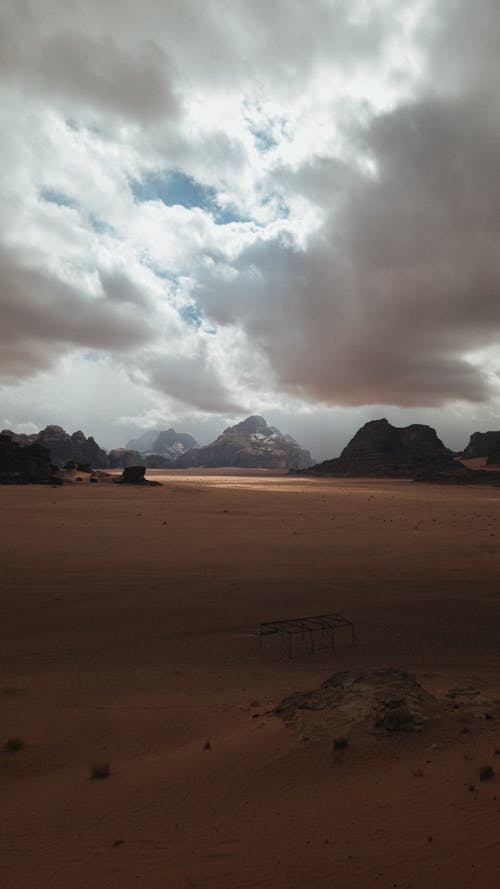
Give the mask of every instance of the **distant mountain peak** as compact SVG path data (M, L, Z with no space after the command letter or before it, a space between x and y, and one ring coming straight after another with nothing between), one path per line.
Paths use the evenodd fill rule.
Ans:
M298 445L295 441L284 435L275 427L269 427L265 419L257 415L253 415L233 426L228 428L212 443L203 447L194 448L177 459L176 465L180 467L203 466L211 468L224 467L282 469L300 469L311 465L312 461L309 452Z

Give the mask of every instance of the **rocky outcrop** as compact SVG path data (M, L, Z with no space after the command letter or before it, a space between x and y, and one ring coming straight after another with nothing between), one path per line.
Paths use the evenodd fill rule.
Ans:
M302 469L312 464L310 453L298 445L291 436L286 436L274 427L269 427L261 416L251 416L242 422L225 430L214 442L206 446L191 449L176 460L176 467L202 466L207 468L228 467L274 469Z
M493 448L487 458L486 462L488 466L500 467L500 440L494 449Z
M356 670L336 673L312 691L297 692L287 697L275 708L274 713L301 736L318 740L369 733L381 734L405 733L422 731L428 723L440 715L440 709L437 699L419 684L414 675L396 668Z
M417 478L422 475L443 472L454 474L458 467L451 453L438 438L434 429L424 425L416 424L401 428L392 426L385 418L368 422L360 429L342 452L339 458L325 461L311 468L313 474L337 476Z
M500 451L500 431L489 431L484 433L476 432L471 435L469 442L462 455L463 459L488 458L493 454L498 454Z
M92 436L86 438L82 431L78 431L70 435L62 427L55 425L48 425L44 430L30 435L18 434L7 431L6 432L15 442L23 446L38 444L45 448L49 451L52 462L61 467L71 461L77 464L88 464L96 468L105 469L108 465L107 453L97 444Z
M165 468L157 464L161 463L161 458L171 461L173 461L190 449L197 447L197 442L195 438L187 433L182 433L178 432L172 428L162 431L148 431L141 436L131 440L127 443L126 448L138 451L144 457L152 457L155 461L155 468Z
M118 483L137 485L159 486L162 484L157 481L151 481L145 478L145 467L140 465L136 466L131 466L124 468L122 475L120 478L113 480Z
M36 443L32 443L22 446L9 435L4 433L0 433L0 484L45 484L49 483L58 484L63 482L57 475L57 471L51 462L51 456L48 450Z
M108 462L109 468L123 468L133 466L146 465L141 455L138 451L124 448L118 448L110 451L108 455Z

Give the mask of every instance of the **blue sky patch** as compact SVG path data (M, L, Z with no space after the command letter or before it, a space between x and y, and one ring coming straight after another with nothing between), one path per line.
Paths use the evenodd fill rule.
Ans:
M202 321L202 316L194 304L183 306L183 307L179 309L179 314L183 321L197 328L201 327Z
M44 201L58 205L68 207L73 209L77 207L77 202L66 195L64 193L54 189L47 188L40 191L40 196Z
M193 178L178 171L170 171L165 173L148 175L141 181L132 179L131 186L132 192L136 201L161 200L166 206L180 205L190 209L197 207L204 209L210 209L214 202L216 191L203 185Z
M234 222L244 222L249 221L248 217L244 217L229 207L221 208L218 203L216 189L204 185L195 179L179 171L170 171L158 174L151 174L140 180L131 180L131 189L135 200L139 202L155 200L160 200L167 206L179 205L188 209L199 208L211 214L216 223L222 225Z

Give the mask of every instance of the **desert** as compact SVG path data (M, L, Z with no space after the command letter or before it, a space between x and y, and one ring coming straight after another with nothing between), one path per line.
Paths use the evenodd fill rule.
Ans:
M421 888L433 881L443 888L496 886L500 869L499 847L500 695L499 588L500 491L492 486L452 487L395 479L320 479L257 471L148 471L148 477L163 483L157 487L117 485L2 486L1 706L3 735L0 768L2 788L1 883L8 889L164 887L170 889L269 887L284 889L373 886ZM289 696L313 694L333 675L393 677L392 670L407 673L432 705L415 731L391 731L355 717L337 728L327 712L301 705L284 719L279 707ZM346 614L355 624L357 644L339 634L335 649L287 657L277 638L258 639L260 621L327 612ZM104 766L105 780L91 776ZM18 738L21 749L8 748Z

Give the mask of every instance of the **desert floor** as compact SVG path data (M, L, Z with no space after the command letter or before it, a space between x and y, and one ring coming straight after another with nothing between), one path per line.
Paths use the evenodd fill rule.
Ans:
M108 484L1 488L0 745L18 736L26 746L15 753L0 748L0 884L3 889L165 889L322 889L495 887L500 884L500 554L500 489L429 486L400 481L317 480L279 476L150 472L164 483L162 487L138 488ZM454 686L478 691L476 712L447 709L420 733L353 736L346 750L334 754L332 741L305 740L268 711L289 693L315 687L336 671L393 665L413 672L424 687L442 699ZM359 645L340 638L336 650L286 659L277 639L269 638L260 651L255 633L261 620L339 610L355 622ZM90 780L92 763L111 763L108 779ZM477 774L482 765L492 765L498 777L482 783Z

